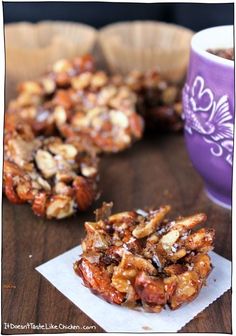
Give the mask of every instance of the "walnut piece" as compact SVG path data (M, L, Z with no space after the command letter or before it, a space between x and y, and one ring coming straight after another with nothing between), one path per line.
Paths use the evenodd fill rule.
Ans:
M57 171L57 166L56 162L53 157L50 153L44 150L39 149L36 154L35 156L35 160L38 168L40 169L42 173L45 178L49 178L55 175Z

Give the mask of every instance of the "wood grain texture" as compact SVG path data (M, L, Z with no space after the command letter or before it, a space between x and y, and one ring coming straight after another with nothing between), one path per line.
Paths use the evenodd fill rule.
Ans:
M226 258L231 259L231 212L221 208L210 201L205 194L202 181L193 168L186 152L183 135L179 134L158 135L152 134L145 137L131 148L121 153L102 157L100 164L100 186L102 193L101 197L87 213L78 214L72 218L60 221L49 221L38 218L34 215L28 205L14 206L3 197L3 208L2 291L2 333L7 334L34 333L54 333L53 329L36 331L31 328L24 330L16 330L4 329L4 323L10 323L23 325L31 322L35 324L51 324L78 325L89 327L76 332L103 332L103 330L53 287L48 281L35 271L35 267L78 245L85 234L83 223L94 218L93 211L105 201L114 201L114 212L165 204L172 204L172 215L188 215L197 211L206 213L208 217L207 225L214 228L216 232L215 251ZM232 333L231 308L231 293L228 291L184 327L180 332L207 332ZM6 85L6 92L7 100L14 96L16 84L8 79ZM73 332L73 330L67 329L56 332Z

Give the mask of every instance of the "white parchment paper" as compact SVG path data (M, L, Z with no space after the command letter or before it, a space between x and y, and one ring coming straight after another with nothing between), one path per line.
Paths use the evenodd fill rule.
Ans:
M175 311L171 311L167 309L158 314L136 311L126 308L110 304L104 301L90 292L90 290L83 285L81 278L76 275L73 270L73 264L78 258L82 251L80 245L47 262L36 268L46 279L79 308L99 325L108 332L176 332L214 301L218 298L231 287L231 262L213 252L210 253L214 267L207 281L207 286L202 289L198 297L192 302Z

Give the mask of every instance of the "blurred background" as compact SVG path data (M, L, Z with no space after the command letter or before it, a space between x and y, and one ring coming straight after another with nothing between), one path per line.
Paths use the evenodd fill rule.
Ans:
M133 20L158 20L180 24L195 31L212 26L218 25L233 24L234 20L234 3L224 4L197 4L193 3L189 4L177 3L156 3L152 4L142 3L125 3L79 2L3 2L4 23L23 21L36 22L43 20L62 20L86 23L95 27L99 28L107 24L118 21Z

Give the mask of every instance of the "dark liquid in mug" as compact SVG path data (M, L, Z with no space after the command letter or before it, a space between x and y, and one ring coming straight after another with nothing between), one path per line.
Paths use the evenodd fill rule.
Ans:
M223 58L231 60L234 60L234 48L224 48L220 49L208 49L207 51L210 53Z

